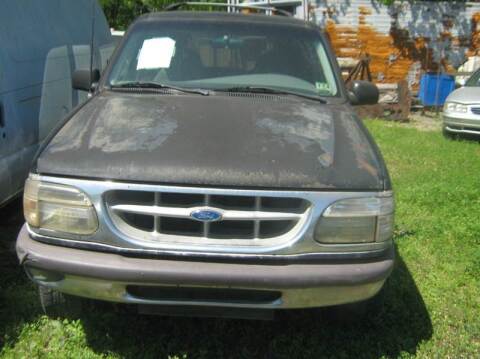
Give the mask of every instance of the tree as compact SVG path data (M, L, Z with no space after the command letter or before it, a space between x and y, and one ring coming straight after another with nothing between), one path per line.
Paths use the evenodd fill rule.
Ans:
M151 11L159 10L167 4L177 2L174 0L99 0L102 6L110 26L116 29L126 29L135 18L144 13Z
M111 27L120 30L125 30L134 19L140 15L149 12L158 11L170 4L181 2L183 0L99 0L103 8L108 21ZM203 0L206 2L214 2L219 0Z

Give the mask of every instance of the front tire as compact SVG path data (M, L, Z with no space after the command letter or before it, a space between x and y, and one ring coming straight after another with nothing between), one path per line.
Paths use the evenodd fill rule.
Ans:
M77 319L81 315L84 300L80 298L67 295L53 289L40 285L38 288L40 303L43 310L44 314L51 318L57 319L58 318L68 318Z

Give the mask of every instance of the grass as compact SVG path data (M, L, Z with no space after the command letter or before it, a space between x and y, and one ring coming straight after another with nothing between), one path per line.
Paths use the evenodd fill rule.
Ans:
M480 146L476 141L447 141L438 132L422 132L406 126L368 120L367 125L376 139L386 159L395 187L397 203L396 232L395 240L399 255L395 270L386 287L386 306L382 316L349 326L328 322L321 312L302 311L291 313L281 320L270 322L232 320L144 317L112 310L99 310L76 321L47 319L41 315L34 288L15 264L15 257L7 250L21 222L20 216L1 219L0 248L0 357L7 358L218 358L313 358L324 357L347 358L411 357L428 358L480 358ZM18 205L7 212L20 213Z

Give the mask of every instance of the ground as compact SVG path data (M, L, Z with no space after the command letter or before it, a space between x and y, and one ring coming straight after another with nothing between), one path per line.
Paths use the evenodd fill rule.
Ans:
M417 129L420 131L440 131L442 127L441 115L437 112L431 111L425 112L417 111L411 113L409 117L409 122L403 124L404 127L412 127Z
M106 306L84 314L80 320L52 320L42 316L34 288L17 265L11 247L22 221L20 202L0 211L0 357L7 358L125 358L244 358L315 358L324 357L347 358L413 357L424 358L480 358L480 181L480 144L473 140L452 141L443 138L437 125L426 129L418 124L398 124L376 120L366 122L385 156L394 183L397 205L395 240L398 256L395 270L386 285L386 305L380 316L371 317L352 325L334 323L327 318L328 311L307 311L291 312L272 322L244 321L239 320L142 317Z

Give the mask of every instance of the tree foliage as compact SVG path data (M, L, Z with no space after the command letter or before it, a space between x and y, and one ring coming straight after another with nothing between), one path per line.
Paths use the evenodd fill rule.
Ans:
M177 0L100 0L100 2L111 27L118 29L126 29L133 20L140 15L147 12L159 10L171 3L180 2Z
M103 8L110 26L118 30L125 30L135 18L142 14L149 12L158 11L171 4L182 2L184 0L99 0ZM222 2L227 3L227 0L200 0L203 2ZM206 7L205 10L209 10L214 9Z

